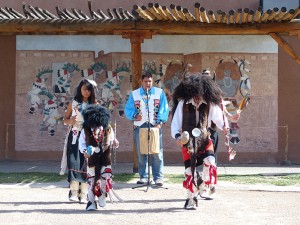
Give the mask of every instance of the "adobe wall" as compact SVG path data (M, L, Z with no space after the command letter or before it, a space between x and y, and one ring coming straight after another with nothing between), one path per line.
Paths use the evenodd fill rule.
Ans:
M299 152L300 140L300 121L299 117L300 113L300 103L299 99L300 93L300 65L295 61L279 46L278 59L279 61L278 66L278 70L279 78L278 76L279 90L278 106L279 124L280 128L279 133L279 148L282 153L281 157L283 161L284 160L289 160L293 163L300 164L300 156ZM285 39L288 43L294 50L298 57L300 56L300 41L295 37L285 37Z
M242 142L237 146L238 154L233 163L246 162L278 163L285 159L290 160L294 163L300 163L300 155L298 149L300 144L298 115L300 106L297 98L299 94L299 76L300 66L279 47L278 56L274 54L243 54L252 64L257 73L251 72L251 79L253 90L251 94L251 104L243 113L240 123L242 128L239 134ZM87 68L102 57L103 61L111 68L115 67L113 53L94 59L93 51L60 51L16 51L16 36L0 36L0 52L2 73L0 77L1 87L1 105L6 107L0 107L0 159L7 158L22 160L51 159L56 160L61 158L61 148L66 127L58 124L54 126L56 136L49 138L47 131L40 131L44 116L41 109L34 115L28 115L31 103L28 97L28 93L32 87L39 69L48 67L54 62L75 62L82 68ZM179 56L187 62L192 62L195 66L191 69L195 71L210 64L214 69L221 57L230 58L238 55L223 53L212 53L200 54L196 53ZM55 6L59 5L61 9L66 8L79 8L88 14L87 2L79 0L68 0L64 1L56 0L50 2L35 0L27 0L26 4L45 8L55 14ZM259 0L228 1L227 5L220 1L206 1L201 1L201 5L208 9L229 11L229 9L246 8L255 9L259 6ZM113 1L92 1L94 9L104 9L116 7L122 7L131 10L133 4L147 5L150 1ZM164 155L167 162L181 162L181 154L173 148L174 144L172 140L166 139L165 144L165 152L171 152ZM119 130L124 137L123 141L128 149L132 148L131 124L119 124L127 129ZM22 3L17 0L2 0L1 6L13 7L22 13ZM185 6L192 11L194 2L183 2L179 0L160 3L168 6L172 4ZM299 56L300 48L299 39L292 37L285 38ZM220 140L219 158L220 162L227 162L227 153ZM129 151L120 152L119 159L125 161L132 161L132 155ZM169 137L169 121L163 131L165 137ZM52 75L47 75L48 88L52 88ZM72 88L81 77L79 72L75 76ZM63 108L59 108L59 113L63 115ZM38 151L39 147L44 147L44 151ZM6 133L6 124L10 124ZM15 124L20 128L15 130ZM129 58L129 53L124 54ZM276 62L278 62L278 73L277 69ZM274 109L278 108L278 112ZM278 131L278 135L274 134Z
M17 51L16 109L16 126L15 159L30 160L36 159L40 160L49 159L58 160L61 156L66 129L61 120L64 115L64 108L68 101L72 98L75 88L83 74L90 75L86 78L95 80L98 84L97 98L106 106L112 111L112 122L116 121L118 138L121 144L118 154L118 161L131 162L133 145L132 130L132 123L124 117L124 107L131 90L131 65L129 52L114 52L105 54L102 50L95 59L94 52L76 51ZM231 66L224 70L237 71L239 61L245 58L248 62L247 71L244 75L249 76L251 81L251 104L243 111L239 124L241 129L237 131L240 143L233 148L239 153L233 163L275 163L278 152L278 138L277 134L278 116L277 112L278 104L278 90L277 67L278 61L277 54L267 53L263 54L243 53L194 53L190 54L142 53L143 69L152 71L155 86L163 88L168 98L181 78L183 68L188 63L193 66L189 70L200 71L205 68L215 70L225 62L231 62ZM171 117L163 128L163 139L166 163L176 163L181 162L181 154L179 149L175 146L170 134ZM65 78L70 80L70 90L65 94L55 91L54 88L60 78ZM220 132L219 157L219 162L228 162L227 148L225 148L223 136ZM235 92L235 97L239 103L242 98L237 86ZM240 74L237 74L239 83ZM95 70L89 70L92 66Z
M275 98L270 97L270 92L276 97L276 93L269 87L276 86L276 79L270 78L270 76L261 76L260 78L253 76L255 69L254 65L260 64L265 70L258 69L258 74L276 74L276 66L270 66L272 61L276 63L276 56L272 59L276 54L269 54L269 56L263 56L263 54L239 54L248 58L252 65L251 79L253 90L249 111L247 108L241 118L241 131L240 135L242 142L237 146L238 156L232 163L245 162L279 163L286 158L294 163L300 163L298 151L299 141L299 137L297 118L299 106L297 99L299 90L298 83L299 66L279 47L278 62L278 119L273 120L276 116L276 111L270 110L277 107ZM47 140L45 133L43 138L39 130L39 123L44 120L41 113L35 117L29 117L28 123L24 123L17 125L24 128L19 131L14 129L14 124L28 114L29 104L27 94L35 80L38 69L48 66L58 58L61 62L73 61L82 64L86 69L94 61L100 60L101 57L94 59L94 52L80 52L74 51L62 52L40 51L17 51L18 55L8 53L15 48L15 37L11 36L1 36L3 45L1 49L3 57L1 61L4 74L14 74L15 69L6 65L12 65L19 64L23 67L17 67L17 88L11 85L16 81L14 76L7 77L1 76L1 83L5 84L1 90L3 92L1 100L6 107L5 109L1 107L1 124L2 128L0 157L5 159L6 139L6 125L8 120L10 124L8 136L8 154L9 158L22 160L39 159L60 159L64 134L66 127L58 127L56 131L57 137ZM200 64L192 68L196 71L200 68L208 65L215 67L222 56L226 57L235 58L234 54L189 54L184 56L184 61L193 63L201 61L201 67ZM250 131L243 129L250 123L244 121L246 117L253 117L247 113L254 110L260 116L254 118L256 125L261 124L261 127L267 125L263 130L258 132L256 139L251 139L244 137L244 133ZM171 154L165 154L165 158L167 162L180 162L181 158L180 153L174 150L172 140L166 140L165 152L175 152ZM220 143L219 158L222 162L227 162L227 158L226 149ZM133 160L131 152L121 151L119 157L120 160L129 161ZM293 37L285 38L292 46L299 53L299 44L297 39ZM131 150L132 139L131 132L124 134L124 143ZM252 149L244 148L244 142L249 142L253 146L258 146L252 154ZM275 137L270 124L274 124L278 124L278 136ZM170 136L168 122L163 130L165 138ZM35 127L35 131L28 134L22 130ZM113 53L111 53L110 59L105 58L107 63L111 61L111 67L113 67ZM38 147L43 146L46 151L38 152ZM39 139L40 143L31 143L30 140ZM81 57L85 54L86 59L73 59L79 56ZM264 147L269 146L266 150L260 151L259 146ZM12 92L17 93L16 98L12 97ZM264 96L262 99L254 94L256 91L258 95ZM127 59L129 59L129 53L124 53ZM265 112L272 117L266 116L261 112ZM254 109L254 105L259 105L258 109ZM288 125L288 136L286 132L286 125ZM13 115L16 110L16 121ZM287 137L289 142L287 147L286 142ZM16 142L13 133L17 136ZM30 55L30 60L25 58ZM284 156L287 149L287 157ZM80 74L77 79L81 79ZM27 142L25 146L23 140ZM276 147L276 138L278 143ZM257 59L262 56L261 60ZM257 85L253 85L256 81ZM33 126L33 122L37 123ZM264 136L267 132L268 136Z

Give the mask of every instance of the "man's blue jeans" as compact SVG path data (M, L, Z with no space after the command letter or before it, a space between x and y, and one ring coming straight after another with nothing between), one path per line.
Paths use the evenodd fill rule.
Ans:
M148 177L148 158L147 154L140 154L140 147L139 132L140 128L147 128L149 123L145 123L139 127L134 128L134 138L136 146L136 149L138 157L138 168L139 174L141 179L147 179ZM155 182L158 179L163 179L163 169L164 165L163 158L162 134L162 132L160 128L159 135L160 145L160 149L159 154L151 154L151 158L152 174ZM153 127L152 123L151 125L150 123L150 127Z

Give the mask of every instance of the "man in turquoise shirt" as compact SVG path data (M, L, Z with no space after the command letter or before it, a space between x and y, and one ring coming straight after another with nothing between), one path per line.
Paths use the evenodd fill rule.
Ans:
M167 99L165 94L162 89L154 87L153 86L152 74L145 72L142 75L142 87L137 89L132 92L125 106L125 112L126 118L134 122L134 140L136 147L138 158L138 168L140 179L137 183L140 184L146 184L148 180L148 158L147 154L141 154L140 147L140 129L143 128L154 127L159 129L159 145L158 154L151 154L152 173L155 184L159 186L163 186L163 157L162 134L161 129L162 123L164 123L168 120L169 110Z

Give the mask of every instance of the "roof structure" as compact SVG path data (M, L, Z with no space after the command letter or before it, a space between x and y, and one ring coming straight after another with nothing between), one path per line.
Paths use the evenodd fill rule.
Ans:
M104 10L92 8L92 2L88 0L89 12L85 13L80 9L61 9L56 5L56 15L52 14L46 9L42 9L37 6L27 5L23 2L23 12L19 12L12 8L4 7L0 7L0 34L115 34L123 30L149 30L155 34L204 34L208 35L221 34L255 34L284 33L290 35L300 35L300 20L295 19L300 13L300 8L287 10L285 7L280 8L274 8L263 12L261 6L255 11L247 8L243 9L232 10L225 12L220 10L214 11L205 9L199 3L195 3L193 12L181 6L172 4L169 6L163 6L157 3L150 3L146 6L134 5L131 12L122 8L116 8Z
M281 35L297 36L300 40L300 20L295 18L300 14L300 8L287 10L286 7L269 9L264 11L259 7L256 11L247 8L243 9L231 10L229 12L208 10L201 6L200 3L195 3L193 12L179 5L172 4L168 7L155 3L150 3L146 6L134 5L131 12L122 8L116 8L104 10L98 9L93 9L91 1L88 1L89 12L85 13L80 9L61 9L56 5L56 15L45 9L23 3L23 12L19 12L12 8L6 7L0 7L0 35L11 34L15 35L20 34L30 34L34 35L43 34L68 34L113 35L118 34L130 39L131 43L142 43L145 38L150 38L154 35L263 35L271 35L276 42L293 58L300 64L300 59L290 46L281 38Z

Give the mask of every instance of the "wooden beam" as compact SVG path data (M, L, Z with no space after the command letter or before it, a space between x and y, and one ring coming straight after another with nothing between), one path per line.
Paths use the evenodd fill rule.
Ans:
M292 31L287 34L290 36L294 36L299 39L300 39L300 30L294 30L296 31Z
M222 16L221 19L222 17L221 21L222 23L227 24L228 20L228 18L226 12L222 12Z
M290 9L289 12L286 13L282 18L282 20L287 21L291 20L296 12L294 9Z
M187 8L185 8L184 7L183 12L188 21L193 22L191 21L195 21L195 18L192 13L191 14Z
M228 20L230 24L234 24L235 22L234 15L235 17L235 11L234 10L230 10L229 13L229 19Z
M300 13L300 7L298 7L296 11L295 12L295 13L292 18L293 19L297 17Z
M201 21L200 18L200 3L196 2L194 5L195 13L195 17L196 21L200 22Z
M241 16L243 11L240 7L237 11L235 21L236 24L239 24L241 21Z
M200 13L201 21L205 23L208 23L209 21L209 19L208 19L206 11L204 7L201 7L200 9Z
M230 25L219 23L221 24L211 22L209 23L182 22L158 21L131 20L119 21L115 20L111 22L103 22L103 20L96 20L92 22L84 20L79 22L70 22L66 23L58 20L47 22L39 22L37 21L33 23L31 20L24 20L22 19L17 22L0 22L0 34L4 35L7 34L32 34L36 35L41 34L72 34L76 35L80 34L103 35L111 35L123 30L142 31L152 31L156 34L167 35L177 34L204 35L220 35L224 34L229 35L267 35L270 33L288 33L295 30L300 30L300 20L293 20L289 22L275 23L251 23ZM239 23L236 20L235 23Z
M216 21L216 19L213 11L211 9L210 11L209 9L208 14L209 23L215 23Z
M172 14L176 19L176 21L180 21L181 19L176 9L176 6L173 4L171 4L170 7Z
M262 7L260 6L256 11L254 17L254 22L259 22L261 17L262 11Z
M287 10L286 7L282 7L278 14L274 17L274 20L277 21L281 21L282 17L283 17Z
M280 8L275 7L274 9L273 7L273 10L269 17L268 16L268 21L272 21L278 13L279 9Z
M276 23L265 23L257 24L254 23L238 24L238 26L230 26L222 24L214 23L172 23L172 25L169 24L171 23L151 22L152 23L147 22L140 21L139 23L136 23L136 30L148 30L155 31L155 34L167 35L172 34L178 34L201 35L255 35L267 35L270 33L287 33L293 30L300 30L300 22Z
M250 10L248 9L250 8L245 8L243 11L242 18L241 19L242 23L247 23L247 18Z
M156 20L157 19L155 15L154 16L146 6L142 6L141 8L146 15L147 13L148 17L149 17L153 20Z
M250 10L247 18L247 22L249 23L253 23L254 17L255 12L252 10Z
M173 20L177 21L177 19L175 17L166 6L162 6L162 8L168 17L170 19L168 20L175 21Z
M183 12L183 10L181 6L176 6L176 10L179 16L182 21L187 21L188 20Z
M168 20L169 18L168 17L162 8L158 3L155 3L154 6L155 7L157 11L164 20Z
M300 59L297 55L292 48L292 47L289 46L288 43L277 34L275 33L270 33L270 36L277 42L280 47L282 47L285 52L289 55L300 65Z
M269 16L271 15L272 11L273 10L269 9L268 10L264 12L264 13L261 17L260 23L261 22L266 22Z
M149 3L148 6L150 12L159 20L163 20L163 18L159 13L156 8L155 8L153 3Z
M143 19L152 21L153 20L154 20L152 16L148 15L142 8L137 5L134 5L133 8Z
M216 21L217 23L221 23L222 21L222 12L223 14L222 10L217 10Z

